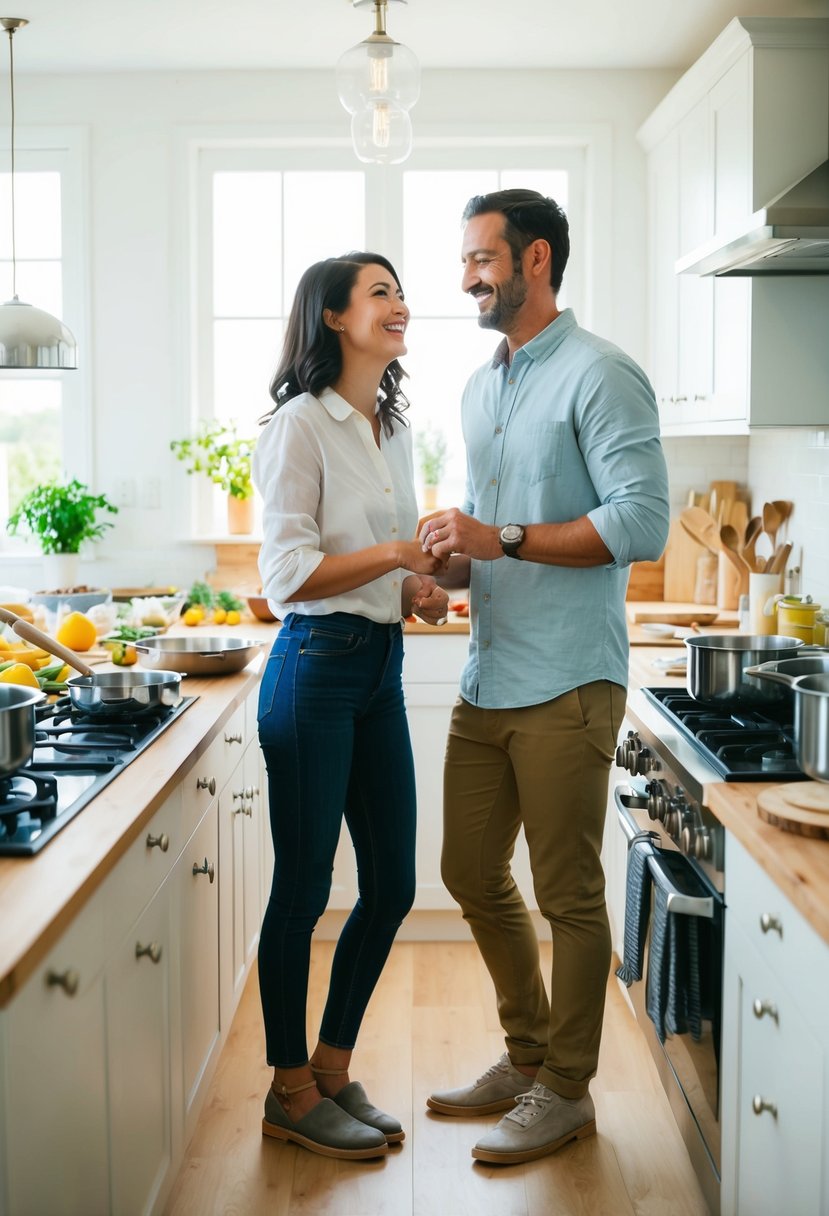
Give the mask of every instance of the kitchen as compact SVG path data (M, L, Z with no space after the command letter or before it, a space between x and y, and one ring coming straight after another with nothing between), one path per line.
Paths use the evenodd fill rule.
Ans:
M365 20L344 3L327 0L332 9L324 54L312 60L304 6L287 6L292 37L261 38L255 9L245 7L219 40L228 45L221 59L198 49L206 38L204 5L186 26L187 6L181 6L190 58L175 60L168 18L175 24L179 5L168 5L162 29L129 32L142 59L130 61L103 9L96 23L87 5L81 22L45 3L29 14L33 23L17 43L17 106L21 137L35 147L39 131L71 142L80 179L79 241L65 256L81 260L70 285L82 307L70 317L82 351L89 351L65 391L66 467L120 504L116 527L81 566L81 580L92 585L186 584L210 567L220 526L200 499L171 457L163 464L168 442L187 432L204 396L205 356L193 339L196 307L190 296L195 220L191 150L214 142L293 139L301 112L300 135L347 144L347 120L337 104L329 62L361 35ZM497 68L488 49L467 58L468 28L462 21L432 52L436 7L412 0L407 10L390 14L391 31L420 55L425 67L423 93L413 114L416 137L448 141L450 164L459 147L527 129L526 114L535 114L531 134L588 149L585 276L577 308L581 322L613 339L642 363L658 383L651 349L652 282L649 275L648 158L640 134L679 78L727 26L734 9L721 4L707 26L686 13L686 45L660 55L674 28L654 32L650 52L631 50L626 61L612 60L606 48L569 59L558 49L573 19L547 4L516 14L514 61L499 44ZM798 375L808 377L814 342L785 369L793 388L773 426L748 429L745 423L674 420L664 428L675 512L711 480L730 478L749 489L754 503L788 499L797 503L791 531L802 551L802 591L829 603L829 531L824 524L829 482L829 406L826 395L809 401ZM805 336L827 311L827 278L798 280ZM40 559L8 549L3 554L3 582L37 588ZM497 6L478 5L474 25L486 14L495 29L503 19ZM792 5L752 5L756 15L792 15ZM252 42L268 51L251 72L243 55ZM665 16L649 8L638 25L658 31ZM108 62L95 48L106 32L117 39ZM826 5L799 5L797 17L826 16ZM802 425L785 425L804 404L815 411ZM619 40L612 13L605 13L607 41ZM682 396L680 387L658 391L658 396ZM792 287L780 282L779 293L788 301ZM461 68L452 47L465 47Z

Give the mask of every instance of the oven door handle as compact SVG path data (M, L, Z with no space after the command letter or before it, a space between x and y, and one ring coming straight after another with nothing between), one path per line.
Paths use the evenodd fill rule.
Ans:
M623 799L628 798L642 798L642 794L626 783L618 783L614 789L614 800L619 823L629 844L637 836L642 836L642 829L637 825Z
M679 890L675 885L666 864L657 852L648 858L648 866L654 883L667 893L667 909L669 913L683 914L712 920L714 916L714 897L693 896Z

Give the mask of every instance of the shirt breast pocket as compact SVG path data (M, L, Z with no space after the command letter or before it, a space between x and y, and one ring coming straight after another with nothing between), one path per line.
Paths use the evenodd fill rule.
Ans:
M562 466L566 423L559 421L542 421L531 424L522 434L520 465L518 471L519 478L528 485L534 486L560 474Z

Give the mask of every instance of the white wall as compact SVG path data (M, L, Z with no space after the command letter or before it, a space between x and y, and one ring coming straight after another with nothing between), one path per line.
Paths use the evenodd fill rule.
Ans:
M17 115L19 125L83 125L89 130L90 343L80 356L89 361L93 416L90 482L114 498L121 478L135 479L138 506L121 509L115 528L82 565L82 580L102 585L185 584L212 564L212 549L187 543L190 482L169 452L168 441L190 431L184 246L189 235L181 220L187 175L181 135L226 123L228 130L251 126L266 136L278 132L340 134L348 144L348 118L337 102L332 73L217 73L16 76ZM421 99L413 115L417 133L447 131L446 114L455 126L489 129L515 120L529 125L604 124L612 131L612 214L607 298L595 301L596 326L641 361L645 348L645 192L643 156L634 131L675 80L675 72L426 72ZM39 586L39 563L14 561L5 566L0 581Z

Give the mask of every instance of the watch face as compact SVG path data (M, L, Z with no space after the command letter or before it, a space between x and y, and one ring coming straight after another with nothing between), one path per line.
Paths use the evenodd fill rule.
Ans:
M502 542L510 543L514 543L519 541L523 538L524 530L522 526L513 524L508 524L501 530L500 537Z

